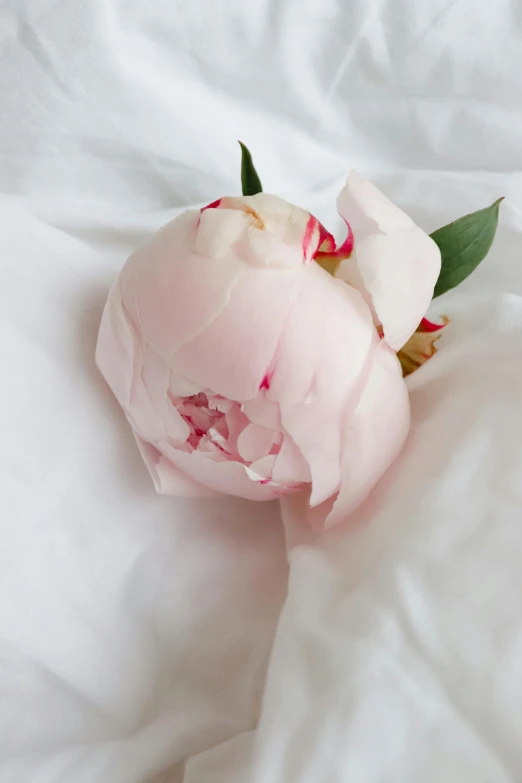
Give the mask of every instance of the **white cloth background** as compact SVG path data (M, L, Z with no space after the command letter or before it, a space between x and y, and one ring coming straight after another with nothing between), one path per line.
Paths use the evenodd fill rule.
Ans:
M468 0L176 0L6 0L0 7L0 339L2 344L0 574L0 783L449 783L514 783L522 778L522 212L522 4L517 0L481 4ZM296 502L279 507L236 501L181 500L156 496L123 417L93 365L96 331L107 290L129 251L181 208L239 192L239 138L250 146L266 189L312 209L330 228L336 228L335 196L351 166L370 177L428 231L505 195L495 248L474 278L433 306L454 318L437 357L409 380L414 424L405 451L362 510L343 528L317 539L304 530Z

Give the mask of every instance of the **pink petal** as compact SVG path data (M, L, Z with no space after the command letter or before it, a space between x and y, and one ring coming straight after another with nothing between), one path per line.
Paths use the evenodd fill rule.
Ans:
M310 213L303 209L276 196L266 193L261 193L251 197L245 197L240 199L258 214L264 225L265 231L274 235L285 245L302 248L303 240L306 234L309 223ZM317 224L317 233L314 250L319 241L319 227Z
M239 241L252 225L252 218L248 213L239 210L215 208L217 209L206 209L201 215L191 248L197 253L219 260L230 253L230 248ZM226 200L221 198L220 205Z
M159 437L148 428L145 419L153 410L157 415L157 419L163 423L163 433L160 437L167 438L176 443L184 443L189 434L189 428L169 399L168 393L171 376L170 370L163 359L157 355L150 345L146 345L144 353L143 365L141 376L149 401L149 405L139 404L130 404L129 409L133 423L141 434L154 441Z
M281 447L276 457L272 473L273 480L279 483L294 482L310 483L311 479L310 469L302 454L290 436L286 435L283 440Z
M324 237L319 222L305 210L278 197L267 193L260 193L250 197L230 198L223 198L219 204L220 209L235 209L246 210L251 217L251 224L261 232L274 237L280 245L297 250L299 263L311 259L321 241ZM267 263L267 260L260 258L261 263Z
M170 371L169 380L169 390L171 394L177 397L186 397L193 396L201 392L202 389L185 377Z
M281 430L281 417L280 408L277 403L266 398L266 394L261 391L256 397L243 403L242 409L250 421L263 426L269 429L277 430Z
M382 324L386 341L397 351L414 332L429 305L440 270L440 252L434 241L412 222L409 217L391 202L370 183L352 171L338 198L338 209L341 216L350 224L354 235L355 247L351 257L340 265L336 276L361 290L374 311L376 322Z
M321 400L316 402L282 405L282 418L285 429L296 444L308 466L312 482L311 505L317 505L338 491L341 483L341 440L342 418L344 407L340 400L335 403Z
M198 446L199 453L204 454L207 458L217 462L222 462L228 460L228 457L219 446L215 443L207 435L201 436Z
M248 466L246 467L246 471L253 480L262 481L271 480L272 472L276 459L275 455L265 455Z
M262 484L248 473L247 466L235 461L216 462L209 459L208 455L197 452L188 453L172 447L167 442L161 442L155 445L172 465L194 480L217 492L234 495L253 500L269 500L281 496L282 488L274 484Z
M270 386L266 393L267 399L285 403L307 402L311 399L344 399L346 395L358 378L365 363L370 347L376 336L370 312L359 292L333 278L316 264L311 264L300 271L301 286L286 320L277 352L274 372Z
M123 268L120 277L123 305L132 323L137 327L159 355L169 357L181 345L192 339L218 316L227 304L232 290L240 274L243 265L233 256L218 263L189 249L199 216L199 212L189 211L176 218L157 233L148 244L134 253Z
M167 459L153 446L142 439L135 432L135 438L142 457L151 475L158 493L168 495L192 497L219 497L222 493L202 485L175 466Z
M331 511L326 505L327 521L310 517L310 522L318 529L332 526L345 520L366 498L378 480L398 455L401 450L408 433L410 421L409 399L399 363L394 352L383 342L375 351L374 361L367 385L354 413L348 414L343 434L342 461L342 481L339 493Z
M145 439L153 441L167 437L178 443L184 443L189 433L189 429L175 410L171 410L167 396L169 380L169 370L163 361L145 344L141 347L137 334L122 304L119 285L117 281L110 291L108 301L103 314L96 351L96 361L101 371L119 402L122 406L135 430Z
M193 250L220 260L233 247L244 262L263 266L296 267L311 259L320 241L319 222L306 211L271 194L262 193L249 197L225 197L216 202L213 209L205 208L201 214L197 232L194 238Z
M142 361L142 351L134 328L122 308L121 290L117 281L110 289L107 303L103 312L96 349L96 362L104 377L121 405L125 409L129 402L132 388L141 371Z
M239 435L249 424L250 422L248 418L241 410L238 406L234 406L230 411L226 413L226 418L229 434L226 446L226 451L239 460L238 444L237 446Z
M287 316L300 285L302 266L298 271L251 267L245 265L228 305L221 314L192 340L181 347L171 359L170 364L173 370L189 378L202 388L211 389L214 393L239 401L244 401L255 397L276 350Z
M270 430L256 424L249 424L242 432L239 436L237 443L239 453L242 459L247 462L254 462L269 454L277 434L272 430Z
M358 172L351 170L344 187L338 196L337 205L339 213L351 226L356 242L361 241L371 235L381 232L389 234L395 231L412 227L414 223L412 219L392 202L372 183L364 178Z
M319 503L338 490L341 479L340 459L342 418L347 406L355 406L359 397L366 364L372 344L378 340L369 309L358 292L334 279L317 265L313 264L303 269L303 286L294 306L289 314L278 350L275 372L266 397L280 402L283 427L293 439L310 468L313 486L312 504Z

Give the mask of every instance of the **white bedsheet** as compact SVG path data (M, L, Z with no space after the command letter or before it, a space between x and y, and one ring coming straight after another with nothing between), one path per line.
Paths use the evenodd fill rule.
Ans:
M264 0L194 0L190 2L127 0L9 0L0 10L0 339L2 343L0 516L0 783L517 783L522 777L522 175L522 7L507 0L481 5L469 0ZM266 188L310 208L330 227L336 227L335 195L350 166L369 176L428 230L504 195L498 239L484 266L459 290L436 302L432 311L453 317L437 356L409 380L414 424L405 451L360 512L344 528L316 538L303 526L298 501L279 507L236 500L183 500L156 496L121 413L94 367L95 336L107 289L130 249L177 211L239 190L237 137L249 144Z

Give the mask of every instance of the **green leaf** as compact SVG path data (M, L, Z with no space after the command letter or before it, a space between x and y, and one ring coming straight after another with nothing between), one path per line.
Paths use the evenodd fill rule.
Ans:
M253 163L251 154L246 146L240 141L239 142L242 154L241 163L241 174L242 192L243 196L251 196L256 194L262 192L262 185Z
M470 275L487 254L494 240L498 222L499 206L504 197L501 197L490 206L467 215L433 232L431 236L438 246L441 253L441 271L434 290L434 298L455 287Z

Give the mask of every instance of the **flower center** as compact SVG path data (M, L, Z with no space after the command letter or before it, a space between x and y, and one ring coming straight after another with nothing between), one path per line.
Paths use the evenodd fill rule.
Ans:
M220 410L217 402L211 403L205 393L201 392L195 395L187 397L179 397L169 394L170 399L183 419L189 426L190 432L187 442L192 449L197 449L204 438L223 451L223 443L229 438L229 429L224 411Z
M259 415L274 404L267 401L262 392L256 409L255 400L243 404L209 392L202 392L189 396L177 396L170 390L167 397L188 427L189 433L182 444L177 444L176 448L189 453L197 452L214 461L231 461L240 463L248 469L252 467L251 478L262 483L269 483L272 479L272 473L276 460L282 449L284 438L283 433L277 428L257 424L251 419L246 411ZM271 375L267 374L267 388Z

